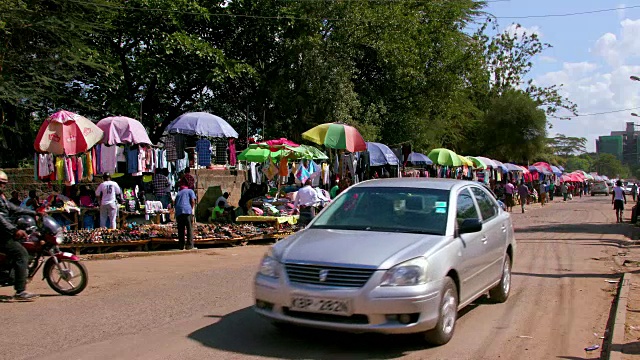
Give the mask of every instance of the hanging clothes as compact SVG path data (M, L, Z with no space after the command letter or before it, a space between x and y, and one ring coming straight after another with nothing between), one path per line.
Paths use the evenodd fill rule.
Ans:
M231 138L230 137L228 145L229 151L229 164L234 167L237 163L237 157L236 150L235 139Z
M118 146L108 146L104 145L100 145L100 165L101 173L107 173L111 174L114 173L117 167L117 152Z
M207 139L201 139L196 142L196 151L198 159L198 166L209 166L211 163L211 159L212 149L211 142Z
M183 158L175 161L176 168L176 172L182 172L188 165L189 161L188 154L184 151L181 153L183 154Z
M126 150L127 166L127 173L131 174L139 172L139 168L138 155L139 152L137 148L130 148Z
M165 141L166 157L167 161L174 161L178 160L178 153L176 147L175 137L170 135L166 137Z

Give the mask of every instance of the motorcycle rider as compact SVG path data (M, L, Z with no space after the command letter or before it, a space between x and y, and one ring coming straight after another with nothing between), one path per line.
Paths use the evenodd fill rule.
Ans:
M18 207L9 201L4 194L4 190L8 181L8 177L6 173L0 170L0 251L4 252L9 258L13 260L14 270L14 287L16 291L14 298L15 300L28 301L35 299L38 295L26 292L26 286L28 271L28 254L26 250L18 241L18 240L27 238L27 233L23 230L19 229L12 223L11 219L18 215L27 215L36 216L36 212L28 209Z

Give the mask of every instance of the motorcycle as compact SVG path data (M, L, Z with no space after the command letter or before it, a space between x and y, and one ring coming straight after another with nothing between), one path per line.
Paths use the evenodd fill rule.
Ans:
M61 251L58 245L63 243L63 232L61 226L52 218L46 215L41 217L40 226L36 225L36 220L32 216L23 215L16 221L18 228L27 231L28 239L21 242L29 254L29 261L27 282L31 281L42 266L43 270L43 277L51 288L59 294L72 296L80 293L86 288L88 281L88 272L77 256L71 253ZM7 255L0 252L0 287L13 286L14 282L13 264Z

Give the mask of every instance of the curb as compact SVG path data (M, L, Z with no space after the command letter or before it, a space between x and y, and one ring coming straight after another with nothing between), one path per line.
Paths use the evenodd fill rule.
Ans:
M211 252L209 251L214 249L199 250L201 249L196 249L194 250L176 250L156 251L134 252L120 252L100 254L95 254L77 255L82 261L101 260L111 260L138 257L163 256L188 254L203 253L205 254Z
M615 316L611 324L612 331L607 340L606 347L607 351L603 355L603 359L616 360L622 360L623 356L622 350L625 343L625 326L626 320L627 302L630 286L630 284L626 273L623 273L620 282L618 293L613 306L615 307Z

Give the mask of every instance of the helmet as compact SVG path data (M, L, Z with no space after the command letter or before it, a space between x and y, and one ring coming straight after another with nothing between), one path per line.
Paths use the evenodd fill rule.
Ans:
M24 230L31 230L35 228L36 228L36 222L34 218L28 215L22 215L16 220L16 224L19 229Z
M3 171L0 170L0 183L6 183L8 182L8 178L7 174Z
M46 234L55 235L61 230L61 227L52 217L48 216L44 216L42 219L42 228L45 231L42 231Z

